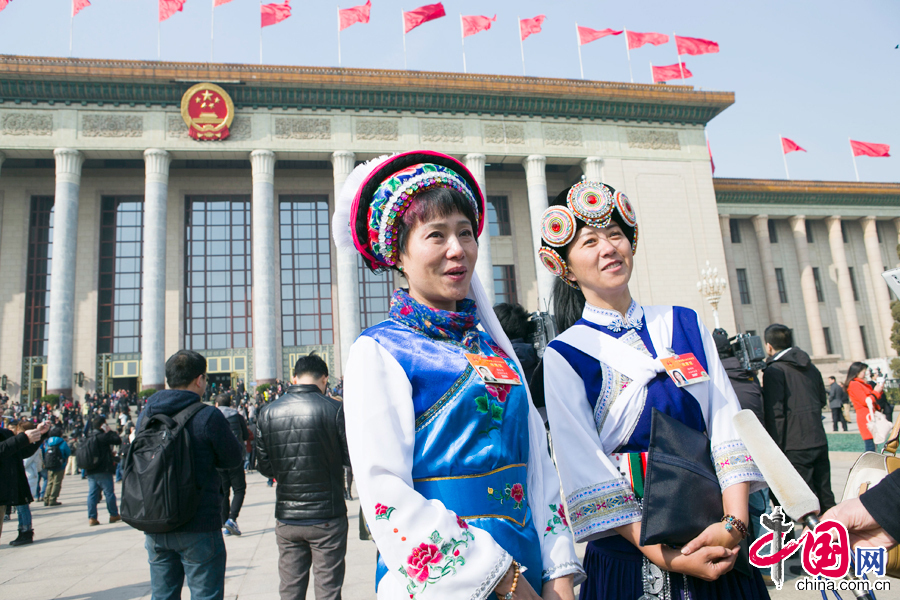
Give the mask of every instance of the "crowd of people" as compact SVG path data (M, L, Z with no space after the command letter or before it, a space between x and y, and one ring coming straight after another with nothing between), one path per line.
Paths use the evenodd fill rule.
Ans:
M883 382L862 363L853 363L842 386L833 378L829 387L788 326L772 323L764 333L765 365L747 363L724 330L708 332L695 311L677 306L641 306L628 290L638 244L637 217L628 197L606 184L582 180L558 194L542 217L540 258L555 277L553 299L557 336L546 345L532 342L528 312L516 304L491 305L474 271L485 203L474 176L453 157L424 151L384 157L357 167L341 194L333 223L337 246L358 252L371 270L395 270L407 285L393 293L387 319L363 332L351 348L344 379L330 389L328 364L315 353L299 358L288 381L249 391L240 380L232 391L209 382L203 355L182 349L165 362L167 388L144 400L124 393L33 407L28 415L12 413L16 429L0 428L0 504L17 508L20 546L34 540L29 505L35 497L56 507L64 473L73 455L89 484L88 523L99 526L97 505L105 497L110 524L122 520L145 533L153 600L179 598L185 578L194 597L223 598L227 559L223 537L242 535L238 522L246 491L246 471L255 469L275 487L274 511L281 599L305 599L312 571L318 600L341 598L348 533L347 504L355 474L361 507L360 534L377 545L376 590L380 599L490 597L506 600L573 600L577 584L583 600L677 597L750 600L769 598L762 572L741 563L739 548L761 536L760 518L772 506L766 483L731 421L741 409L751 410L818 499L822 512L846 523L854 535L895 545L900 536L898 471L854 500L835 505L823 411L831 406L837 427L844 419L845 397L853 404L866 449L874 448L866 415L885 408ZM649 451L655 443L676 444L678 438L702 436L712 453L696 466L719 484L711 497L716 520L691 507L673 519L665 504L685 506L691 490L684 470L670 481L685 497L661 497L647 474L658 467ZM573 542L588 542L583 561L578 559ZM40 489L41 471L48 471L46 492ZM670 367L668 358L693 369ZM122 479L118 504L115 480Z

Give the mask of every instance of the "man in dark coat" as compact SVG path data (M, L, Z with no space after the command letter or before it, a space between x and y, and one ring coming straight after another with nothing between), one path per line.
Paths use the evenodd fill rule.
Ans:
M40 426L23 433L15 434L10 429L0 428L0 533L2 533L2 515L5 515L7 506L29 505L34 499L24 469L23 460L33 455L39 450L42 440L50 429L50 422L43 422Z
M833 431L837 432L839 423L843 425L843 431L848 432L848 424L843 415L843 404L849 400L846 392L840 384L836 380L835 376L829 376L830 383L828 395L828 405L832 412L833 426Z
M85 470L88 479L89 487L87 502L89 521L90 526L100 525L98 518L97 506L100 498L101 489L106 500L106 504L109 515L109 523L114 523L122 521L118 511L113 475L116 471L116 467L112 447L121 445L122 441L118 433L107 425L105 417L98 416L91 419L92 429L88 436L82 443L87 445L98 453L99 461L92 467Z
M764 424L771 437L784 453L818 498L823 512L836 504L831 486L831 477L827 441L822 418L822 410L827 404L827 394L821 373L812 363L808 354L793 345L792 331L784 325L772 324L765 331L766 352L769 356L763 376Z

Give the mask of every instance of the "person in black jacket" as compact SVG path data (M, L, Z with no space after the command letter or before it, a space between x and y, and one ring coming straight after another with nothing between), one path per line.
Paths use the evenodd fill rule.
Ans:
M280 600L302 600L306 598L311 562L314 570L317 600L340 599L344 576L348 526L347 511L343 493L343 466L350 466L342 404L324 395L328 380L328 367L324 360L313 353L297 361L291 383L285 394L262 409L257 424L257 468L263 476L276 479L276 537L279 549Z
M23 459L29 458L39 450L42 440L50 429L50 422L43 422L36 428L23 433L16 434L5 428L0 428L0 533L2 533L2 519L6 512L7 507L25 505L30 504L34 499L26 475L23 463ZM29 539L33 539L33 529L30 533Z
M94 467L85 470L87 475L89 486L87 505L90 526L99 526L97 507L101 490L106 500L106 505L110 516L109 523L115 523L121 520L117 506L113 476L116 470L116 466L111 447L121 445L122 441L118 433L110 429L104 416L98 416L91 420L92 429L84 443L99 455L99 460Z
M216 395L216 406L226 419L232 432L241 445L242 461L240 465L231 469L223 469L218 471L222 482L223 501L222 505L223 535L233 535L240 536L241 532L236 522L243 504L246 492L246 479L244 470L245 452L245 442L250 438L248 428L243 416L232 407L232 397L230 392ZM234 490L234 495L229 503L230 490Z
M228 422L219 410L212 406L207 406L196 413L184 426L190 437L194 476L201 489L199 506L191 519L170 532L161 534L145 534L145 545L149 556L152 598L180 598L185 575L194 598L223 598L226 563L226 553L222 531L222 505L221 480L216 469L231 469L240 465L242 460L240 444L232 433ZM138 432L143 420L157 414L172 416L201 400L206 388L206 359L198 353L190 350L181 350L168 359L165 367L168 390L161 390L150 397L136 424Z
M831 476L827 440L822 418L822 410L827 402L827 393L821 373L812 363L808 354L793 345L792 331L783 324L771 324L765 331L766 352L769 356L763 375L764 424L767 431L819 499L821 510L825 511L836 504L831 486Z

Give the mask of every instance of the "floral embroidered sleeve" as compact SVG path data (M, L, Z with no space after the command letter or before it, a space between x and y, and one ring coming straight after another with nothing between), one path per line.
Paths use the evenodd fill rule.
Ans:
M383 347L370 337L361 336L352 347L345 377L345 414L349 448L363 512L379 551L388 571L378 583L378 599L427 600L431 598L469 598L477 600L488 598L512 562L512 557L498 545L486 531L468 525L437 500L428 500L413 489L412 474L415 433L415 417L412 405L412 388L402 367Z
M569 520L575 540L581 542L607 535L616 527L641 520L641 509L631 487L615 466L603 447L581 378L564 358L552 348L548 346L543 357L545 378L545 397L555 455L568 510ZM559 530L561 523L556 523L551 515L544 520L546 537L550 537L553 530ZM554 514L562 521L558 505Z

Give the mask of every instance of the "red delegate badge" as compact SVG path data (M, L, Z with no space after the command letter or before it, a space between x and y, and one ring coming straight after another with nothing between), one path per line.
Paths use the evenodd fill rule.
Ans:
M485 383L490 384L498 384L521 385L521 381L517 373L500 357L491 357L468 353L464 354L472 366Z
M709 376L693 353L688 353L677 356L660 359L668 374L678 387L682 387L709 380Z

